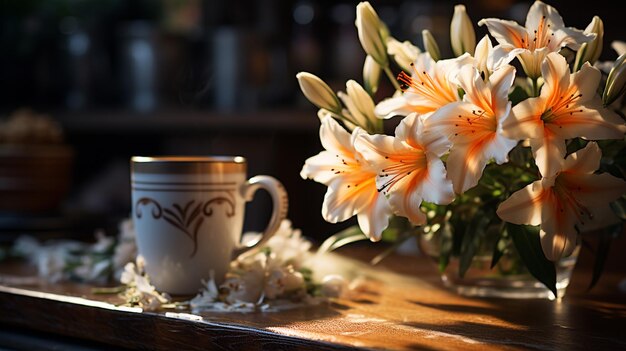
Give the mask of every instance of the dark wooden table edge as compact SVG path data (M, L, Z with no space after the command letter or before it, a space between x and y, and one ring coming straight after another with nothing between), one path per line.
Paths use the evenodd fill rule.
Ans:
M173 349L198 350L215 349L226 350L283 349L287 347L291 350L371 350L366 348L359 348L348 345L331 343L326 341L294 337L247 326L214 322L207 320L187 320L182 318L168 317L161 313L140 312L142 309L119 308L111 304L96 302L78 297L71 297L3 286L0 286L0 324L2 324L103 343L133 349Z

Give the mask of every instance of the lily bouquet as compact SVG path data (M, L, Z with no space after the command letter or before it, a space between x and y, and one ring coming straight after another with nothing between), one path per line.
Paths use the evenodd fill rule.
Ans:
M374 242L387 235L400 239L416 236L439 236L439 269L445 270L451 257L459 257L459 275L464 275L480 247L488 244L492 252L491 267L495 266L503 255L515 251L529 272L557 295L555 261L573 254L582 234L609 227L612 233L619 233L624 219L626 153L624 149L625 122L622 100L626 82L626 44L617 42L613 46L620 55L614 63L598 63L603 37L603 22L596 16L584 31L567 27L556 9L538 0L530 8L524 27L513 21L489 18L479 21L497 42L496 47L487 35L476 44L474 27L463 5L456 5L450 28L453 58L442 58L438 45L429 31L423 31L424 52L408 41L400 42L394 38L368 2L362 2L356 8L356 25L360 42L367 55L363 69L363 86L352 79L346 83L346 92L335 93L325 82L313 74L302 72L297 75L302 92L319 110L321 142L325 150L306 160L300 175L327 185L321 214L328 222L337 223L357 215L359 230ZM376 95L383 72L395 90L391 97L381 99ZM386 135L382 121L400 115L394 135ZM407 218L404 228L396 218ZM487 241L487 233L495 234L495 239ZM607 241L612 235L596 234Z

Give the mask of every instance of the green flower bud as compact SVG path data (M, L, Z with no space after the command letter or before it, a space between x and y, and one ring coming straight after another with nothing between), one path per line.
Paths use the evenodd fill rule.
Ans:
M608 106L615 101L626 92L626 53L618 57L613 66L608 76L602 98L604 106Z
M439 48L435 40L435 39L430 31L425 29L422 32L423 43L426 51L430 54L431 58L435 61L441 60L441 56Z

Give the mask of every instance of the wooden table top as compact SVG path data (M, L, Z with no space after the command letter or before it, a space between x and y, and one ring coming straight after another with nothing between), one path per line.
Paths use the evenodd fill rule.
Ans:
M22 263L0 263L0 327L25 328L131 348L166 349L293 349L316 350L382 349L405 350L459 350L526 349L549 350L603 349L610 350L626 349L626 294L619 291L618 285L626 276L623 268L606 273L596 288L587 293L589 270L576 268L570 289L561 301L535 300L519 300L464 298L444 289L434 268L424 257L392 256L379 267L372 267L350 258L354 268L362 272L365 277L363 288L349 296L320 305L278 312L232 313L204 313L197 315L184 311L142 312L138 309L119 307L120 299L113 295L93 295L92 286L73 283L51 284L40 283L18 286L10 283L10 277L32 274L34 270ZM365 259L376 255L368 247L342 250L343 255Z

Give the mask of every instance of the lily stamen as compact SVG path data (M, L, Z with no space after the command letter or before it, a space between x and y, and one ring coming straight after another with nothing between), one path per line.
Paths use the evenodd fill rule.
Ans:
M418 93L433 100L437 100L439 97L435 93L437 90L433 85L432 81L427 74L424 76L428 79L419 80L420 74L416 74L416 78L411 77L403 71L399 73L397 78L404 86L403 92L408 93L406 92L414 93ZM414 89L414 92L409 91L410 88Z

